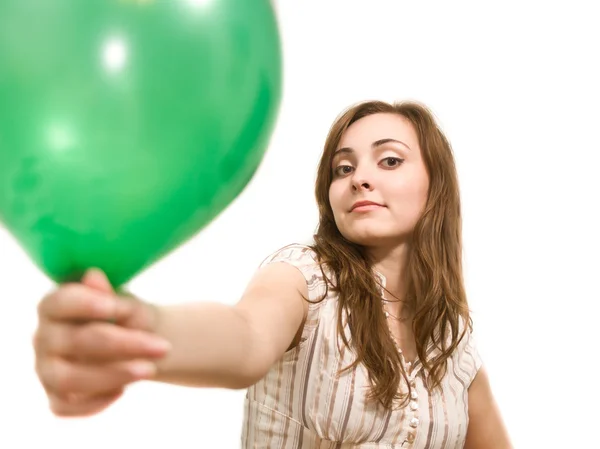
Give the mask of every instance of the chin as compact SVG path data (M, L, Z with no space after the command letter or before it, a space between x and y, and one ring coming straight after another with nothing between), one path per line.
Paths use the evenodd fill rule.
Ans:
M342 232L342 235L349 241L355 244L366 247L372 247L398 243L399 235L392 235L385 233L363 232Z
M369 225L371 226L353 226L348 228L340 229L340 232L344 238L353 243L361 246L368 247L395 246L407 241L407 239L410 235L410 230L398 229L395 226L392 230L385 227Z

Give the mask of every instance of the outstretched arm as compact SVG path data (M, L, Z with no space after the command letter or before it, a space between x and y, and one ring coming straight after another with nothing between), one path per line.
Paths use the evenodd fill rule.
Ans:
M306 302L307 286L303 275L293 266L283 263L272 263L259 270L236 306L206 303L161 307L156 308L134 298L124 299L115 295L105 275L95 270L88 271L81 284L65 284L45 297L39 304L39 322L33 340L36 358L36 372L47 394L51 410L58 416L89 416L104 410L121 396L126 386L138 380L154 380L192 386L209 386L235 389L248 387L263 377L271 366L293 344L295 335L299 332L308 309Z
M157 362L158 372L154 379L158 381L190 386L240 389L246 388L260 380L293 343L303 324L308 308L303 296L307 298L307 286L304 277L295 267L285 263L274 263L261 268L250 282L239 303L234 306L211 303L200 303L161 307L157 309L156 333L170 342L172 348L165 358Z

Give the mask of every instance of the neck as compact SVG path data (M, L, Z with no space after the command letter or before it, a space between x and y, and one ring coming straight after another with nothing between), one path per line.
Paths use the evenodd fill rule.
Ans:
M410 249L406 243L392 248L368 248L368 254L374 269L384 276L386 280L386 288L384 292L384 298L388 301L387 305L387 309L397 317L406 317L408 310L405 303L407 292L408 260Z

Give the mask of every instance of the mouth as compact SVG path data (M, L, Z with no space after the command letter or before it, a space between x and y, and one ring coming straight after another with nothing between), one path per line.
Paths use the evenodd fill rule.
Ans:
M377 209L385 206L381 204L369 201L360 201L358 202L357 202L351 207L350 212L365 212Z

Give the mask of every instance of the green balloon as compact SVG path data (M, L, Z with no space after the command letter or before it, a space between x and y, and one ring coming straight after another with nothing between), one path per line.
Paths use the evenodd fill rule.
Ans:
M265 153L278 114L282 88L282 54L276 17L270 0L0 0L0 220L42 271L58 283L79 280L86 269L95 266L105 271L114 287L120 286L202 230L238 196L252 178Z

